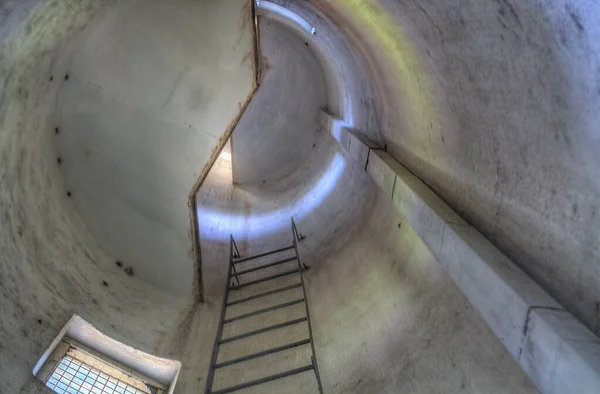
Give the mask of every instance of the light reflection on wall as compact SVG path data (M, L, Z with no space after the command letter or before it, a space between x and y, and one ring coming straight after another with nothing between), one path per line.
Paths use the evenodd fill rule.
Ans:
M246 239L256 239L288 228L292 217L299 222L316 209L330 195L340 178L346 166L345 159L340 153L336 153L331 162L313 187L300 198L278 209L273 211L248 215L218 211L198 203L198 214L200 234L203 239L218 241L227 241L231 233L236 237ZM257 1L257 7L265 12L265 16L274 15L281 17L300 27L301 32L310 36L314 34L314 29L312 25L293 12L271 2L265 1ZM331 124L331 134L335 136L344 127L352 128L354 124L352 95L346 93L344 86L339 86L343 103L343 110L342 119L334 119ZM333 71L336 68L326 62L324 66Z
M384 62L392 66L394 80L389 80L385 82L391 86L401 87L397 92L403 96L402 104L398 108L406 119L405 123L415 130L424 133L431 133L431 128L438 124L438 111L434 94L435 88L433 84L434 80L429 77L418 48L409 34L409 30L396 21L380 2L371 0L337 0L338 5L345 9L358 24L363 27L362 33L369 37L367 42L374 45L378 53L383 55ZM428 153L416 144L410 148L413 154L417 153L422 160L429 161Z
M336 153L331 163L313 187L299 199L274 211L251 215L234 214L212 210L208 207L198 205L198 215L201 238L212 240L228 240L231 233L235 237L242 236L246 239L253 239L268 235L289 227L291 218L301 220L316 209L329 196L339 180L346 166L345 158L340 153Z

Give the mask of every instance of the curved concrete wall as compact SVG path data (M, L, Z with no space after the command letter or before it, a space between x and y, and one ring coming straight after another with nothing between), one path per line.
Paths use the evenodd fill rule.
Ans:
M72 314L76 312L88 319L109 335L150 352L162 332L170 329L170 324L185 305L139 280L123 274L86 229L66 191L53 147L55 143L55 113L61 82L57 75L63 75L67 69L62 54L68 44L66 37L76 35L99 10L100 2L84 2L74 3L45 2L21 11L30 15L24 25L15 26L3 37L2 56L2 86L0 140L0 206L2 210L0 252L0 374L2 378L2 393L35 392L37 384L31 372L37 360Z
M179 391L200 390L205 369L201 355L209 353L212 340L199 340L203 335L193 335L198 326L205 332L215 320L211 314L218 311L210 305L192 305L193 262L186 256L191 244L187 237L189 212L186 199L211 152L205 145L193 164L183 160L176 162L185 165L185 183L181 178L171 179L164 173L147 172L149 179L135 179L158 189L173 181L181 197L161 201L161 207L182 221L176 255L185 257L188 274L167 292L142 280L144 265L135 266L133 278L114 263L122 258L95 231L94 224L101 223L106 212L96 211L97 216L84 216L86 187L96 188L95 182L107 187L113 182L127 189L127 172L120 165L132 170L128 155L140 157L138 164L164 160L161 171L180 153L171 151L183 146L177 138L178 132L190 136L189 124L209 125L206 119L179 119L170 123L172 133L158 134L159 128L144 131L140 126L143 116L128 123L125 114L136 109L132 101L157 99L143 91L122 90L122 97L114 93L129 83L145 89L144 78L152 77L152 72L129 77L104 96L94 95L102 88L92 84L75 60L103 59L106 69L93 67L96 77L104 77L109 63L118 69L119 60L140 60L139 64L129 65L138 71L158 64L143 64L143 59L117 59L104 52L91 49L80 51L82 43L95 34L107 33L102 24L115 12L130 10L140 3L109 1L20 1L3 3L1 15L2 37L0 115L0 278L0 359L1 393L48 392L31 374L36 362L73 313L77 313L112 338L149 353L183 361ZM230 18L237 30L224 23L220 26L235 34L232 38L241 48L252 41L247 2L227 2L221 16ZM174 2L169 2L176 14L194 11L215 21L224 19L205 11L214 10L215 4L181 1L179 11ZM156 131L150 136L164 139L171 150L168 156L150 157L153 149L147 131ZM254 79L253 64L241 62L247 51L231 64L231 69L246 69L250 88ZM148 151L141 152L127 133L111 135L117 125L122 130L139 132L136 137ZM81 127L84 120L94 116L90 104L105 108L104 118ZM80 116L81 121L61 128L60 119L67 113ZM195 83L187 81L182 92L176 89L172 99L183 100ZM212 129L213 134L205 136L215 149L220 133ZM133 18L156 15L156 9L143 9ZM106 132L107 140L93 141L92 125L95 133ZM240 83L234 92L243 100L248 92ZM222 134L232 119L219 118ZM121 157L111 157L112 148L121 149ZM144 112L148 124L157 113ZM132 241L128 252L140 252ZM104 231L127 230L117 225ZM156 196L139 196L146 203ZM128 103L119 102L114 96L129 99ZM151 7L160 7L163 2L152 2ZM100 201L109 210L111 201ZM141 207L130 199L130 207ZM158 80L153 88L167 82ZM127 196L115 193L116 200ZM220 58L204 56L213 62ZM239 107L236 101L233 106L237 114ZM219 79L202 74L215 82ZM122 264L133 265L132 259ZM186 64L178 64L182 71ZM184 121L185 131L179 126Z
M369 67L377 86L376 104L381 134L389 152L429 185L468 221L476 227L598 336L600 332L600 287L598 283L600 253L597 242L599 187L597 175L599 168L597 121L600 98L597 91L598 77L599 31L595 23L600 13L600 6L594 1L565 1L550 3L535 1L493 1L461 3L430 1L415 3L405 1L381 0L380 6L367 7L363 1L339 2L319 2L348 33L371 62ZM381 136L363 130L376 143Z
M129 172L110 170L119 163L133 172L138 166L114 156L109 141L99 140L100 164L86 156L83 135L70 134L80 121L54 131L62 116L81 115L81 121L98 115L88 106L117 104L104 118L90 122L105 131L128 124L126 116L115 116L135 109L133 95L156 110L132 118L133 130L144 131L139 122L173 115L175 128L181 131L181 105L160 113L142 78L155 74L148 72L111 85L112 100L100 100L90 84L99 76L72 73L71 66L96 60L117 69L118 62L81 44L108 33L96 24L135 4L113 1L32 1L3 3L1 56L0 193L0 285L0 376L9 376L1 389L11 392L43 390L30 374L36 360L74 311L111 337L150 353L183 361L177 393L199 392L203 387L220 305L228 249L220 236L235 232L245 254L290 241L289 216L297 217L300 229L307 237L300 250L302 259L312 267L307 275L321 375L327 392L536 392L534 386L440 267L434 257L378 191L361 166L356 166L327 134L322 132L297 169L278 181L232 189L226 163L209 175L198 197L199 206L239 218L240 232L219 225L219 220L201 222L207 303L190 305L191 285L174 281L189 298L178 298L136 277L128 277L113 262L122 258L110 224L94 229L112 207L108 203L98 217L81 214L99 195L84 196L94 185L79 168L66 168L70 164L92 166L97 176L139 180ZM596 219L598 157L592 152L598 138L592 126L597 116L596 74L597 30L593 22L598 6L591 1L552 3L507 1L455 3L438 1L412 2L385 0L379 2L314 0L310 2L279 1L317 29L315 35L296 29L320 62L327 85L327 111L342 121L335 127L352 126L383 146L419 176L597 333L597 246L593 243ZM237 372L237 378L276 372L278 360ZM292 380L270 385L272 392L298 392ZM308 390L314 389L314 378L309 374L298 377ZM239 346L242 351L263 344L263 337ZM283 151L293 149L295 136L278 144ZM64 174L57 164L58 155L65 155ZM182 0L182 9L168 9L176 14L193 3ZM138 89L117 92L129 82ZM184 218L165 209L165 218ZM167 75L185 68L175 63ZM151 282L156 264L144 279ZM250 330L250 325L241 325L238 332ZM125 155L133 145L121 145ZM233 383L221 376L219 384ZM179 242L186 230L177 230Z
M289 175L308 158L322 132L320 124L320 107L327 107L327 86L319 61L312 53L308 43L295 35L292 30L282 29L275 20L268 20L260 24L261 38L261 69L262 77L261 86L268 85L258 89L253 99L236 126L237 132L232 136L233 172L234 182L238 184L255 184L276 182ZM273 69L282 70L281 72L269 72ZM285 148L294 145L294 150Z

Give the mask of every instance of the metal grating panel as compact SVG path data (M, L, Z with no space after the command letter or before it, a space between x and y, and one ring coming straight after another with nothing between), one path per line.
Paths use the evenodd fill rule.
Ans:
M62 359L46 382L46 386L59 394L65 393L70 394L148 394L150 392L140 390L125 383L97 369L70 356L66 355Z

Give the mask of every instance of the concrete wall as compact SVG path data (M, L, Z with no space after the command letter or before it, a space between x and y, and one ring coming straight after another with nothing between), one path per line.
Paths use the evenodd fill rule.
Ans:
M0 246L0 286L2 290L0 298L0 374L2 378L2 393L16 393L29 382L34 382L25 392L33 392L36 386L31 372L38 358L72 314L76 312L96 323L104 332L137 347L151 350L161 331L166 330L183 305L135 278L125 276L86 230L72 203L67 197L54 150L55 108L61 81L50 81L52 70L61 71L66 68L59 54L63 48L65 36L80 30L102 4L94 2L67 3L45 2L30 10L32 16L25 25L14 26L9 37L4 37L2 49L2 89L0 139L0 205L2 212Z
M118 257L107 252L108 246L101 244L89 230L74 199L86 192L70 184L63 170L80 158L79 166L86 165L85 148L99 155L107 145L76 145L73 152L61 151L70 135L77 142L77 133L87 133L88 130L61 128L57 135L54 128L59 124L58 104L62 89L81 89L89 94L81 97L82 101L96 97L82 87L84 76L72 73L71 57L88 30L102 23L113 10L134 5L108 1L22 1L3 2L0 23L2 34L0 69L0 217L0 370L2 393L48 392L31 374L38 359L73 313L77 313L110 337L151 354L183 361L178 390L182 393L201 390L205 367L201 355L209 354L212 341L196 331L207 332L215 320L211 314L219 311L211 305L192 306L191 273L181 285L188 290L179 298L145 282L136 276L130 277L114 263ZM185 198L195 182L193 175L202 169L203 162L198 168L190 169L180 208L187 223L187 202ZM99 142L123 148L126 140L113 139ZM237 2L239 9L232 17L238 22L247 3ZM108 183L124 173L114 170L110 179L102 178ZM96 162L101 170L116 163ZM57 158L63 154L66 160L59 166ZM107 118L123 119L105 112ZM181 6L190 12L189 1ZM106 62L116 60L106 53ZM190 245L182 245L184 256ZM72 102L74 113L80 103ZM67 197L66 190L72 190L72 198ZM181 231L186 240L187 227ZM70 80L63 80L68 72ZM115 112L129 107L121 106Z
M596 22L600 9L595 1L477 1L461 2L380 0L378 6L366 7L364 1L338 2L319 2L348 33L371 62L369 67L377 86L376 104L383 138L389 152L429 185L462 216L479 230L597 335L600 331L600 304L598 231L599 163L597 126L599 113L598 76L599 32ZM365 129L366 134L377 142L380 137Z
M543 286L591 329L597 332L598 309L594 294L599 288L586 280L597 273L595 259L589 260L589 251L596 248L596 242L586 240L595 230L589 220L595 216L597 197L595 182L587 180L597 166L597 156L588 150L597 139L592 128L596 115L589 110L599 104L595 95L590 99L588 86L595 84L596 48L587 41L598 35L595 28L587 29L578 12L597 14L596 5L564 3L547 8L533 3L521 8L510 3L461 5L460 12L449 3L413 4L388 1L381 8L356 1L322 6L346 31L369 62L370 75L377 87L376 104L381 126L381 135L367 130L348 133L345 139L332 132L352 156L365 163L370 149L350 149L361 144L356 136L364 133L383 147L428 184L470 222L501 247ZM442 247L453 243L455 258L458 246L450 241L457 221L437 205L432 208L449 224L446 233L437 234L437 226L421 209L420 203L407 194L404 185L394 202L442 263L497 334L516 358L544 392L597 391L598 382L596 338L548 296L530 298L530 308L541 308L541 313L529 311L515 319L502 312L507 321L495 325L493 307L485 301L493 290L492 281L482 277L479 268L450 264ZM578 230L569 234L573 242L563 246L563 251L574 248L569 256L552 253L558 243L563 244L562 226L567 218L577 222ZM474 252L486 254L469 231L454 230ZM511 320L526 329L516 331L515 344L499 327ZM577 50L579 55L562 61L556 43ZM476 25L488 18L484 35L467 33L470 21ZM578 199L585 195L585 211L590 210L584 219L577 219ZM465 282L470 275L476 276L473 286L485 285L475 297ZM494 231L479 225L486 220L494 223ZM579 147L574 147L570 139L587 141ZM587 348L570 341L575 339L588 342ZM572 134L562 146L559 135ZM575 370L587 372L577 378ZM545 193L551 193L552 199L544 199ZM575 367L581 361L589 367ZM538 95L539 84L545 92ZM561 280L553 280L557 271ZM577 177L576 186L569 182Z
M536 388L515 363L483 321L476 310L472 307L409 225L391 211L381 192L367 200L372 209L366 208L367 216L354 236L345 244L334 247L328 257L313 265L309 285L317 348L323 378L333 392L380 393L412 392L433 393L536 393Z
M537 390L435 260L434 256L385 200L364 172L324 132L314 143L295 171L270 183L233 188L226 179L232 168L209 178L199 198L201 224L208 303L191 306L190 279L180 284L188 298L177 298L135 276L131 278L113 263L118 259L130 262L117 250L137 243L113 235L131 231L120 224L121 216L110 203L135 195L143 204L125 202L128 207L151 207L168 219L183 219L178 203L155 203L165 190L155 186L153 171L137 176L136 170L169 167L157 164L152 144L136 164L126 158L137 146L114 128L128 128L140 141L153 120L169 119L173 139L156 141L173 149L166 160L188 163L177 154L194 141L176 139L186 126L200 129L204 124L186 104L196 78L175 89L170 102L163 96L184 67L145 57L144 44L161 53L174 37L156 34L161 28L188 38L202 29L184 15L203 3L180 0L181 9L152 0L133 13L139 2L43 1L3 2L0 116L0 264L0 376L8 376L1 389L8 393L42 391L31 374L34 363L74 311L108 335L146 352L183 361L178 393L202 391L218 317L227 252L222 236L234 231L244 254L290 242L288 219L294 216L306 238L299 253L312 268L307 274L322 380L328 392L533 392ZM597 117L595 16L598 7L591 1L548 3L533 2L410 2L386 0L377 3L315 0L311 2L279 1L316 28L316 35L299 35L319 60L327 90L327 110L345 125L350 125L381 144L432 187L596 333L598 296L595 233L598 158L593 154L597 136L592 127ZM110 182L119 178L147 182L95 201L106 192L93 182L98 178ZM238 371L236 378L272 372L280 363L275 360ZM532 314L531 329L543 333L553 317L542 311ZM148 43L118 20L127 16L154 41ZM275 392L299 392L291 380L270 387ZM295 135L277 144L283 153L294 150ZM146 82L154 75L167 75L166 88ZM171 58L197 60L182 42L183 50ZM107 136L90 147L83 143L101 131ZM237 349L246 350L265 344L260 338ZM177 243L184 245L185 227L177 227ZM163 20L190 22L181 26L161 26ZM149 135L165 138L157 122ZM192 182L202 168L185 170ZM103 72L129 76L118 82ZM299 383L315 384L309 373ZM100 120L90 106L106 112ZM97 49L106 44L115 57ZM147 237L164 234L162 225ZM125 47L108 30L119 32ZM97 216L85 217L98 204ZM96 81L108 95L97 94ZM290 89L291 100L303 96ZM216 143L215 133L205 137Z
M367 175L364 164L358 164L340 148L332 137L325 135L318 139L312 152L297 169L285 178L257 185L231 185L232 163L219 158L198 193L198 210L207 295L212 299L219 299L225 285L226 265L229 255L229 234L233 234L243 256L287 245L291 242L290 215L296 219L301 233L307 237L300 245L301 260L311 266L306 277L318 361L325 392L390 392L464 393L493 392L537 392L535 387L448 276L422 241L400 217ZM221 388L307 364L310 353L306 347L217 373L214 388ZM221 361L306 338L306 326L301 325L223 346ZM225 338L302 316L301 308L292 307L226 327ZM307 372L295 377L261 386L247 392L316 392L314 374ZM229 317L294 299L299 295L286 293L231 310ZM300 99L301 93L293 84L272 86L266 78L260 89L286 92L288 96ZM269 33L285 38L286 25L273 23L269 29L261 29L261 43L270 40ZM235 299L268 290L266 284L231 293ZM278 131L274 121L254 143L269 146L271 133ZM284 265L246 276L246 280L288 270L292 265ZM285 74L287 69L283 60L268 71L276 82L278 73ZM278 142L277 148L284 152L294 151L297 141ZM251 105L266 105L271 100L258 92ZM252 132L239 126L232 135L235 141ZM271 289L293 283L292 278L274 280ZM323 20L309 45L320 45L316 41L328 20ZM357 119L366 119L366 111L353 113ZM264 264L276 258L266 259L246 266ZM318 51L327 52L334 48L323 46ZM262 27L269 18L267 14L261 18ZM301 140L304 136L298 132L293 138ZM311 105L309 96L302 105ZM313 109L318 110L318 103L312 102Z
M507 349L543 393L564 392L595 392L600 390L600 372L597 361L600 356L600 348L597 337L559 304L475 229L467 223L449 207L423 183L390 155L358 131L344 128L336 137L342 149L346 150L351 158L371 176L386 197L438 260L441 265Z
M254 43L251 12L247 1L230 1L220 4L203 1L181 0L176 2L160 1L129 1L116 4L109 8L78 36L69 55L72 59L68 64L69 81L63 84L58 112L57 154L61 156L66 183L82 219L95 238L113 258L134 269L135 274L147 282L180 296L188 295L192 288L195 271L190 254L188 195L214 150L224 142L220 140L254 89Z

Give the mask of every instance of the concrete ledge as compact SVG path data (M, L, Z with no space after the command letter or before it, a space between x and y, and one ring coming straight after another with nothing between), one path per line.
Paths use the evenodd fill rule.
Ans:
M369 152L372 150L382 150L379 146L363 134L358 131L348 127L344 122L327 111L324 108L321 112L321 116L320 123L326 130L330 130L331 134L344 148L352 158L366 167L369 157Z
M366 159L366 170L392 203L398 212L414 230L433 253L448 274L532 380L543 393L600 393L600 340L569 313L480 233L466 222L426 185L386 152L382 150L355 130L337 126L331 114L323 114L324 123L349 156L361 163Z

